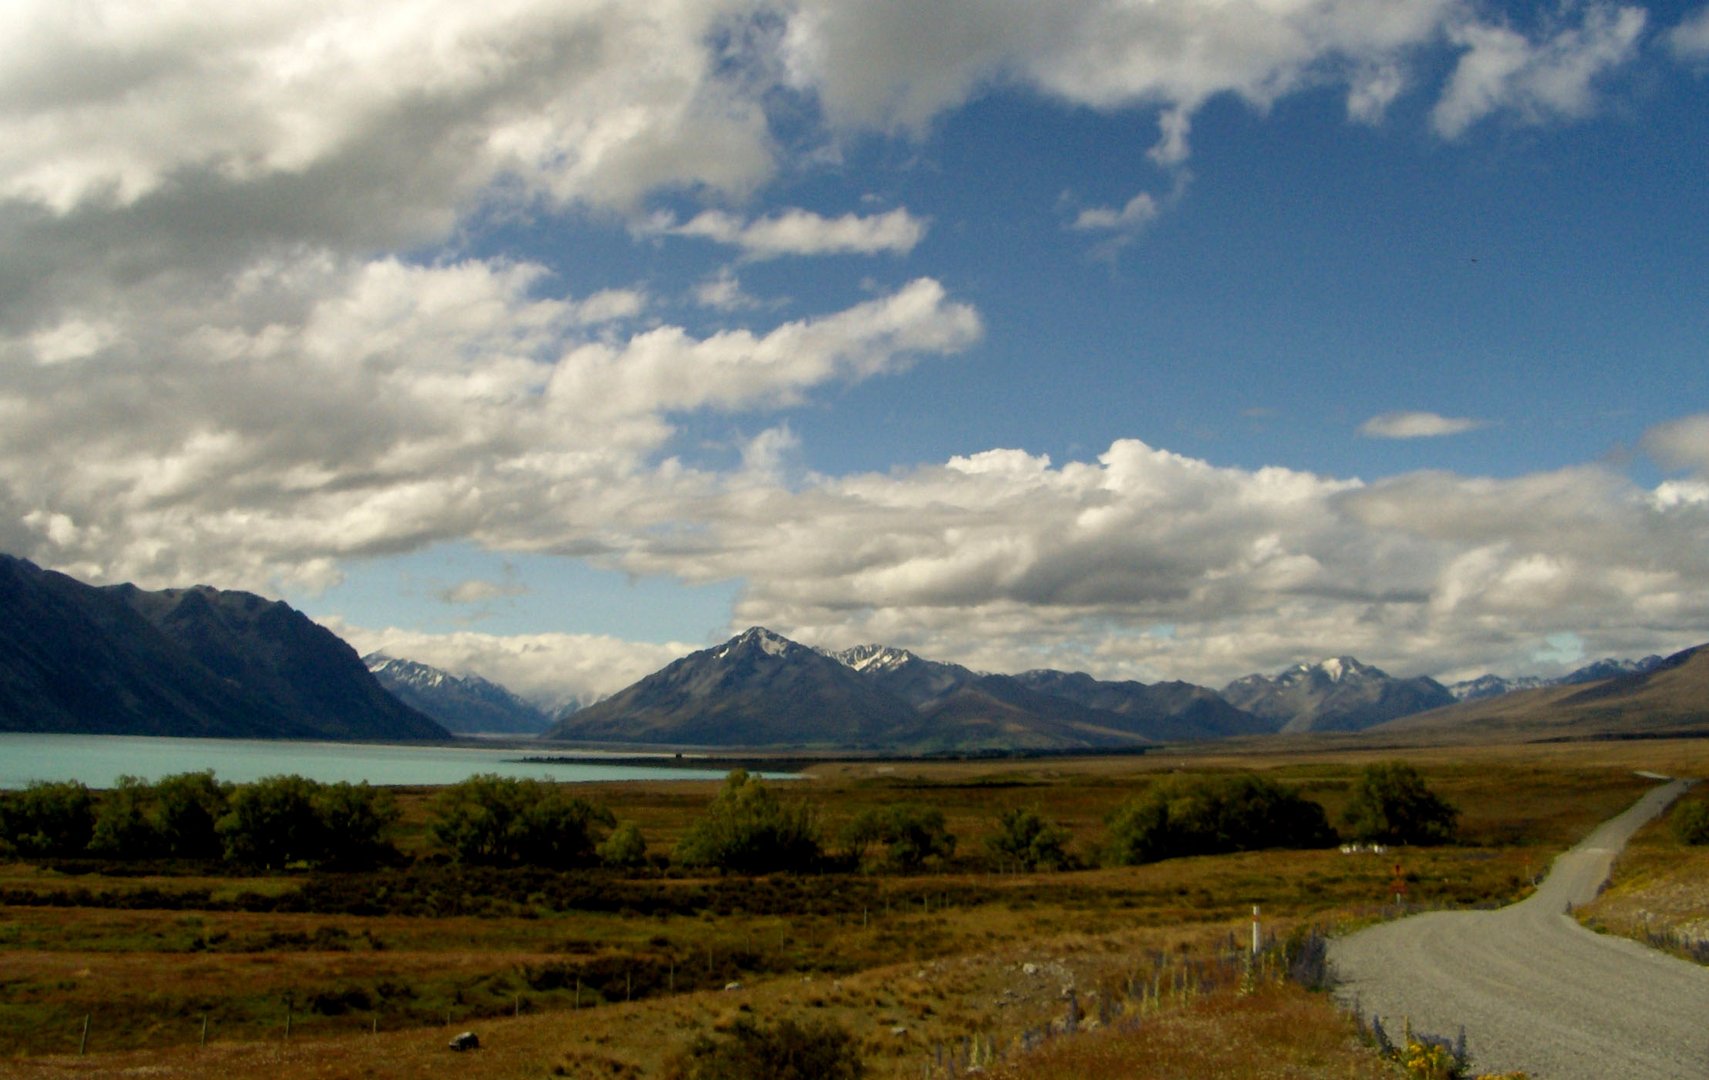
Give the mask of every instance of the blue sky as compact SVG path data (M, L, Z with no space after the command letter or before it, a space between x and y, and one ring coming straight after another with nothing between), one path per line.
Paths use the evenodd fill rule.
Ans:
M1105 677L1211 682L1348 652L1404 675L1548 672L1593 657L1671 650L1709 639L1709 12L1696 3L1510 5L1443 0L853 4L827 0L656 0L643 4L399 2L169 9L12 5L0 65L0 547L91 580L213 584L283 596L358 644L497 678L546 701L609 692L676 655L757 623L828 648L876 640L992 670L1075 666Z

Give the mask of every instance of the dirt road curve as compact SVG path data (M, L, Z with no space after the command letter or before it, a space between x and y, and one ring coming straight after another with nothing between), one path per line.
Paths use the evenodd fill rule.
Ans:
M1524 902L1499 911L1424 914L1377 926L1331 943L1330 959L1343 981L1337 996L1350 1005L1356 996L1366 1015L1380 1015L1386 1030L1398 1040L1406 1016L1420 1032L1453 1037L1463 1023L1474 1068L1480 1071L1526 1070L1535 1080L1699 1080L1709 1076L1709 970L1622 939L1594 934L1565 914L1568 905L1590 901L1606 878L1613 859L1636 829L1662 811L1688 785L1678 780L1656 788L1560 858L1539 890Z

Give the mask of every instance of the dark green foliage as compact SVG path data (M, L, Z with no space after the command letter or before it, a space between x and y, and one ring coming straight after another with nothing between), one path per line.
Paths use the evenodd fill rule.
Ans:
M90 853L111 858L148 858L158 854L161 846L151 814L154 802L154 788L145 781L133 776L120 776L114 788L103 795L99 801L89 847Z
M300 863L347 869L369 869L396 856L395 851L384 839L385 832L399 816L390 794L362 784L324 784L296 775L270 777L236 788L229 798L229 809L216 825L228 860L239 865L278 868Z
M986 839L987 850L1001 866L1015 866L1028 871L1041 868L1060 869L1067 867L1071 861L1066 849L1069 838L1068 831L1049 822L1033 809L1010 808L999 815L997 831Z
M606 865L621 868L629 868L643 865L646 861L646 843L637 825L632 821L622 821L598 847L597 852L600 861Z
M227 811L231 786L217 783L211 770L177 774L164 777L153 786L152 820L162 852L171 857L189 859L213 859L221 856L224 847L216 825Z
M498 865L524 864L547 867L566 868L590 863L614 820L609 810L570 794L567 786L533 779L517 779L482 773L443 790L435 799L431 828L435 839L463 863Z
M1680 843L1693 846L1709 844L1709 804L1701 801L1690 801L1679 804L1674 810L1670 819L1671 827L1676 838Z
M846 824L842 832L843 843L858 862L865 862L868 851L873 845L884 845L880 863L884 868L901 872L915 871L929 859L948 860L954 853L957 839L947 831L943 811L911 803L902 803L883 807L867 808Z
M29 856L64 856L82 854L92 839L95 819L95 801L89 789L81 782L56 782L34 781L21 790L0 795L0 837L20 853Z
M786 804L743 768L729 772L722 788L705 813L682 837L673 853L676 861L687 866L703 866L751 874L815 866L821 854L818 823L805 804Z
M274 868L282 868L293 862L311 861L320 855L324 837L314 805L315 782L297 775L267 777L236 789L231 798L228 813L217 823L227 859L240 865Z
M828 1022L799 1023L785 1017L774 1026L762 1028L746 1017L737 1021L725 1037L699 1036L681 1057L667 1067L666 1076L673 1080L860 1080L866 1071L855 1040L847 1031Z
M1395 761L1368 765L1353 790L1352 796L1343 813L1343 823L1355 839L1359 841L1426 845L1447 843L1456 839L1458 810L1429 789L1415 768L1404 762Z
M1177 857L1274 848L1307 848L1328 846L1337 840L1320 805L1275 782L1252 773L1236 776L1161 783L1119 809L1111 819L1104 857L1111 865L1133 865Z
M366 782L358 784L340 782L321 786L314 794L312 804L322 832L322 843L315 861L328 868L357 870L371 868L397 858L397 851L384 837L401 815L390 792L370 787Z

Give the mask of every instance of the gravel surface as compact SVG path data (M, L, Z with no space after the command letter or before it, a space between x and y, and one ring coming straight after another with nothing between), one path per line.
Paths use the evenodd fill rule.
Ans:
M1561 857L1533 897L1497 912L1428 913L1376 926L1330 943L1330 960L1340 978L1339 999L1381 1019L1390 1036L1398 1041L1407 1017L1417 1032L1453 1038L1463 1024L1474 1069L1481 1072L1525 1071L1535 1080L1636 1080L1709 1077L1709 970L1623 939L1594 934L1566 915L1569 906L1591 901L1607 877L1614 858L1637 828L1657 815L1689 785L1678 780L1658 787Z

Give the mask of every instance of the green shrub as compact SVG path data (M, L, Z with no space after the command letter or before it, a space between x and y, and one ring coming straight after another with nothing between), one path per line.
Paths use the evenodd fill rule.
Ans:
M1307 848L1328 846L1337 840L1320 805L1275 782L1253 774L1232 777L1175 781L1160 784L1120 808L1111 818L1104 859L1112 865L1134 865L1176 857L1273 848Z
M567 786L534 779L518 779L482 773L443 790L434 800L431 830L436 840L460 862L489 865L521 864L554 868L568 868L590 863L615 820L609 810L569 793Z
M828 1022L799 1023L785 1017L772 1027L762 1028L746 1017L738 1020L725 1037L699 1036L665 1071L666 1080L861 1080L866 1071L855 1040L847 1031Z
M691 826L675 847L674 860L685 866L699 866L746 873L762 873L778 870L807 868L816 865L821 854L819 826L810 809L801 803L786 804L743 768L731 772L704 815Z
M1695 846L1709 844L1709 804L1702 801L1681 802L1674 810L1670 819L1671 828L1677 840L1683 844Z
M60 782L33 781L22 790L0 795L0 837L20 853L29 856L71 856L84 854L92 838L95 818L95 799L85 784L76 781Z
M597 852L600 861L609 866L627 868L643 865L646 861L646 843L637 825L632 821L622 821L598 847Z
M996 832L987 838L985 843L989 853L1000 866L1016 866L1028 872L1041 868L1064 869L1072 862L1066 848L1070 838L1066 830L1047 821L1033 809L1010 808L999 815Z
M397 856L383 836L399 815L391 795L366 784L325 784L297 775L272 776L234 788L226 812L215 825L228 861L245 866L276 868L302 863L341 869L370 869ZM201 805L191 798L184 803L186 816L190 806ZM187 784L192 794L201 785Z
M866 863L868 850L874 845L883 845L883 854L878 863L884 868L900 872L913 872L930 859L947 860L954 854L957 838L948 832L942 810L910 803L903 803L865 809L845 826L842 833L843 844L856 862Z
M1458 810L1427 788L1417 770L1403 761L1372 764L1364 770L1343 813L1343 822L1355 839L1362 841L1427 845L1452 842L1457 834Z

